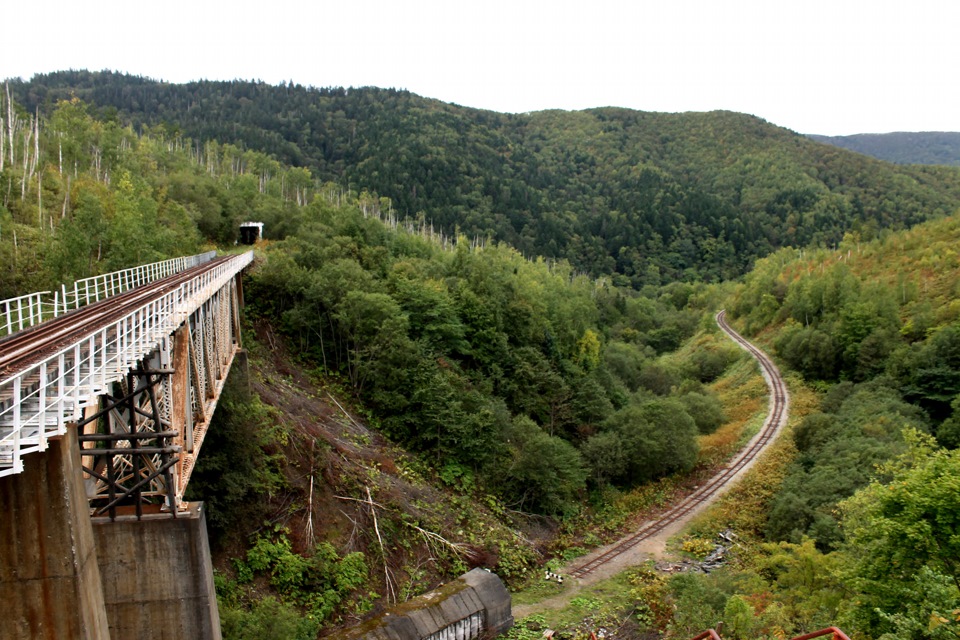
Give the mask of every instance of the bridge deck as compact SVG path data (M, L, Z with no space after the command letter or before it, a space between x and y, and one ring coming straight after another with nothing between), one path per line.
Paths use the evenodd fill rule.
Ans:
M46 449L48 440L63 435L67 423L77 421L86 407L92 406L110 385L121 380L141 360L154 351L194 314L203 312L203 307L243 269L252 262L253 254L249 253L215 260L131 289L52 319L37 317L33 327L0 339L0 477L21 472L25 454ZM155 269L147 273L135 273L122 279L102 276L104 286L84 287L99 297L122 290L163 271ZM65 296L58 296L58 304L65 308ZM76 305L82 288L77 286ZM202 324L211 325L211 319L203 319ZM217 342L211 333L206 341ZM42 308L38 303L24 308Z

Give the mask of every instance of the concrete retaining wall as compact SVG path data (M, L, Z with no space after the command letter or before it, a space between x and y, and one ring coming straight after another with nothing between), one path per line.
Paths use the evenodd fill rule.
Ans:
M395 607L376 618L345 632L341 637L345 640L470 640L493 637L513 626L510 595L497 575L481 569L475 569L436 590Z

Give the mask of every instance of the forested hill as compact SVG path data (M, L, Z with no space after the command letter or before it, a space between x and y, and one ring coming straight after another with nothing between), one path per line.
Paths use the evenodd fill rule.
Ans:
M960 132L897 132L884 134L860 134L845 136L831 136L809 135L811 139L898 164L916 164L960 166Z
M618 272L620 283L640 286L682 279L718 280L742 274L755 259L783 245L836 244L847 230L858 229L866 239L882 228L897 228L956 211L960 200L960 170L943 167L896 166L818 143L754 117L727 112L666 114L607 108L576 112L551 111L513 115L470 109L389 89L314 89L291 84L276 86L244 81L171 84L109 72L68 71L9 83L15 99L31 110L49 111L59 99L76 96L89 104L100 118L115 118L157 135L190 138L201 156L213 140L273 154L282 162L309 168L314 177L388 197L401 215L422 216L433 224L471 236L489 236L507 241L526 254L568 258L576 267L597 274Z

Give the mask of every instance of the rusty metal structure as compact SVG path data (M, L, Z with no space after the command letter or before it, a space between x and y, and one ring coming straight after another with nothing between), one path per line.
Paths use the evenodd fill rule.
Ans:
M87 494L95 513L113 515L126 504L140 515L145 504L155 503L175 513L179 508L203 439L240 342L239 311L243 299L238 274L253 261L252 252L239 255L216 258L209 254L132 269L79 282L55 293L50 301L40 294L0 302L1 324L13 333L0 339L0 477L20 473L30 453L46 449L49 440L62 436L70 423L78 425Z

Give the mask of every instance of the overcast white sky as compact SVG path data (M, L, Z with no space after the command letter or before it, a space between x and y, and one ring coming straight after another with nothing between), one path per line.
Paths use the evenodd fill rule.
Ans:
M173 82L201 79L256 79L271 83L290 80L310 86L372 86L404 88L421 95L472 107L508 112L617 106L649 111L698 111L725 109L749 113L802 133L843 134L898 131L960 131L960 1L956 0L507 0L321 0L296 2L291 0L35 0L8 3L1 14L4 22L0 77L30 77L35 73L66 69L111 69Z

